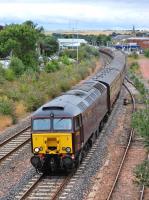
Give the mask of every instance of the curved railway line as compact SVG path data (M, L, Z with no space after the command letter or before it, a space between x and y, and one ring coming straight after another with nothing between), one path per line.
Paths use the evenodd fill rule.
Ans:
M30 139L30 127L31 126L27 127L19 132L18 132L14 135L5 140L1 143L0 144L0 163L5 160L11 155L15 152L19 150L22 147L28 143L29 143Z
M145 186L143 184L140 191L140 195L139 200L143 200L145 195ZM132 84L135 89L136 87L132 81L130 80L128 80L130 79L126 77L127 82L131 84L131 86Z
M108 200L112 199L112 195L114 192L118 181L123 168L125 162L128 154L128 152L130 148L132 141L134 133L134 129L132 128L130 132L127 145L124 153L119 167L114 181L110 191L108 195L107 200ZM136 108L135 99L132 93L129 89L125 83L124 86L130 95L132 103L132 113L134 112ZM127 79L124 80L126 80L130 83L132 82Z

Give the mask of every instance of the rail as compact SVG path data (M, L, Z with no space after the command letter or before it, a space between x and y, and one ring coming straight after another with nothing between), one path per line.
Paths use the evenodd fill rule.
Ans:
M134 129L132 127L130 134L127 146L122 159L117 173L116 176L116 177L113 184L111 189L108 195L108 196L107 200L110 200L114 191L115 188L121 172L122 170L122 168L126 159L127 154L131 144L134 133ZM128 92L130 94L133 106L132 111L133 113L135 110L135 100L131 92L127 86L125 85L127 84L123 84L126 89Z

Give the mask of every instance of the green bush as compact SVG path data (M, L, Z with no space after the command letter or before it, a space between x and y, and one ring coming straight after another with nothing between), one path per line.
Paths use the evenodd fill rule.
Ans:
M149 187L149 160L147 160L142 163L143 164L137 165L137 166L134 171L135 176L136 178L135 183L136 183L140 186L144 185L145 186Z
M17 77L18 76L22 74L23 74L23 73L25 69L25 67L23 63L20 59L16 57L12 57L11 60L9 67L14 73Z
M93 47L92 47L88 45L81 45L78 49L78 57L79 61L81 61L85 59L89 59L88 60L92 58L93 56L98 57L99 55L99 51ZM74 50L70 49L72 50L65 50L59 54L62 56L66 55L71 58L76 60L77 58L77 49L72 49Z
M149 58L149 49L145 49L147 50L144 50L144 53L145 57Z
M4 76L5 78L5 69L3 68L1 62L0 64L0 84L3 84L5 80Z
M48 73L54 72L60 69L60 66L58 62L59 61L53 60L52 61L46 64L45 71Z
M11 100L10 100L6 97L0 97L0 114L7 115L11 115L12 117L13 113L13 104Z
M32 112L30 111L34 111L38 108L43 104L44 104L44 97L43 93L40 92L42 91L37 91L31 90L26 96L25 102L27 109L27 111Z
M130 71L135 73L139 68L139 64L136 62L132 62L134 63L131 63L130 67L129 71L130 69Z
M5 79L9 81L13 81L15 78L15 74L13 70L8 68L8 69L5 70Z
M63 64L67 65L71 64L71 63L68 56L66 55L65 55L61 57L60 60L60 62L61 60Z
M59 82L62 93L63 92L64 92L69 90L71 86L70 87L69 80L70 79L65 79L63 80L64 79L60 80L60 84Z

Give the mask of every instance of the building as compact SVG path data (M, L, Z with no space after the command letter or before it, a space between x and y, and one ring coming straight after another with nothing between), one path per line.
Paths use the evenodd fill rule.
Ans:
M78 39L70 38L68 39L58 39L59 47L59 49L64 49L69 48L70 49L79 47L81 44L87 44L87 41L83 39Z
M114 45L115 48L126 52L139 52L140 50L140 46L136 43L126 43L124 44L120 44Z
M141 47L143 49L149 48L149 37L130 37L132 38L128 38L127 41L127 42L131 43L135 43Z
M115 44L119 44L126 41L129 37L130 39L130 35L124 35L120 34L122 35L117 35L112 38L112 42Z

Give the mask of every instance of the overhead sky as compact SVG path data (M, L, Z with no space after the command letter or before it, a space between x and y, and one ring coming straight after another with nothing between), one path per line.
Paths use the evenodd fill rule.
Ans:
M0 25L3 25L13 23L21 23L27 20L31 20L39 25L39 26L43 26L46 30L61 29L68 29L66 30L78 29L132 29L133 24L137 29L149 29L149 0L143 0L139 1L135 0L0 0Z

